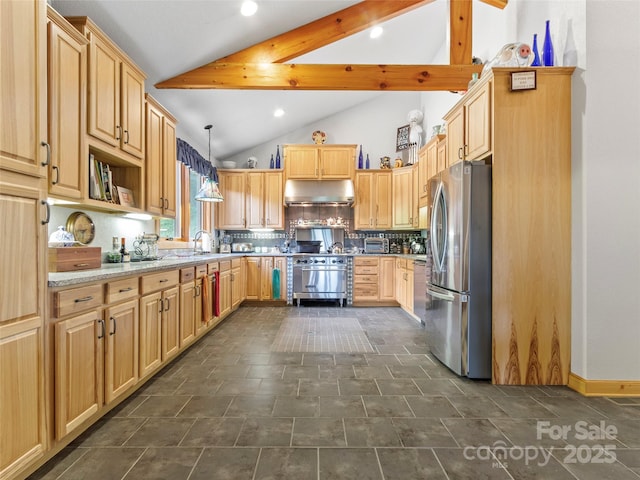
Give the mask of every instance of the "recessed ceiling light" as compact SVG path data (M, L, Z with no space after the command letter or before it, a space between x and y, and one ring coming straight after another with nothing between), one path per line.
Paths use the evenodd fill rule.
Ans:
M255 14L258 8L258 7L257 3L251 0L246 0L242 3L241 10L241 14L244 16L251 16Z
M281 108L279 108L275 110L273 115L275 116L273 117L282 117L285 113L283 109Z
M377 38L381 36L383 32L383 28L379 26L376 26L371 29L370 36L371 39Z

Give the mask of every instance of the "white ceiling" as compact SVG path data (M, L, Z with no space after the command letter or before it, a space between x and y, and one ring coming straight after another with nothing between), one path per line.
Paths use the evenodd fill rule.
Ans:
M211 148L213 157L222 159L375 97L378 92L209 90L157 90L152 85L357 3L349 0L256 0L260 8L253 17L242 17L239 11L242 0L50 0L53 7L64 16L80 15L89 17L147 73L146 90L178 118L178 135L192 145L206 158L208 150L208 134L203 126L213 124ZM404 64L431 63L445 41L448 18L447 0L435 1L382 24L385 33L373 41L365 31L295 59L293 63L341 63ZM273 112L277 107L285 109L285 117L273 118Z

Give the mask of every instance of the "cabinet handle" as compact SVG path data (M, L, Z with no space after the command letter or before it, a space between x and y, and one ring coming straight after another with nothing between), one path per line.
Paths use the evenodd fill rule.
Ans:
M126 139L124 140L124 144L128 144L129 142L129 134L128 130L124 130L124 134L126 135Z
M161 297L159 300L158 298L159 310L158 314L159 313L161 314L163 311L163 300Z
M116 140L120 140L121 138L121 131L122 129L120 125L117 125L116 128L117 131L116 136Z
M460 147L458 150L458 157L461 161L463 158L463 147Z
M90 265L87 263L77 263L79 264L74 264L75 267L85 267Z
M166 306L164 311L169 311L170 309L170 300L168 297L166 300Z
M168 279L163 279L159 280L159 283L165 283L169 281Z
M55 166L52 166L52 171L55 172L55 180L52 180L52 185L57 185L55 184L59 183L59 167Z
M167 198L165 198L163 203L165 206L165 210L168 209L169 209L169 199Z
M40 145L46 148L46 153L47 151L45 162L41 162L41 166L47 166L50 164L51 154L51 149L50 145L46 142L42 140Z
M464 147L464 155L465 157L468 156L468 152L469 152L468 148L469 148L468 144L465 144Z
M101 330L101 334L96 338L100 339L104 338L105 334L105 323L103 319L98 319L97 322L99 323Z
M116 318L114 317L110 317L110 321L113 323L113 330L109 335L111 336L116 334L117 325L116 324Z
M127 292L133 290L132 286L127 288L121 289L120 288L119 293L122 293Z
M45 200L41 200L41 204L46 206L46 215L44 220L41 220L41 224L44 225L48 224L50 220L50 213L51 215L50 207L49 203Z
M93 299L93 296L87 296L85 297L79 298L74 300L75 304L76 303L86 302L89 301Z

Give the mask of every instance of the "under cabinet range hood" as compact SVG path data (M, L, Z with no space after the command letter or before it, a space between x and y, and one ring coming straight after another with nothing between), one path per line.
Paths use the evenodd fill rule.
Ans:
M284 197L285 205L289 206L302 205L352 205L354 201L354 186L352 180L348 179L340 180L296 180L288 179L285 184Z

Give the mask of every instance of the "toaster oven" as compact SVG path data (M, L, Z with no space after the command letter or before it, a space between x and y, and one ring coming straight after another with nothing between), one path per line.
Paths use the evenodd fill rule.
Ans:
M374 237L364 238L364 252L367 254L389 254L389 240L386 238Z

